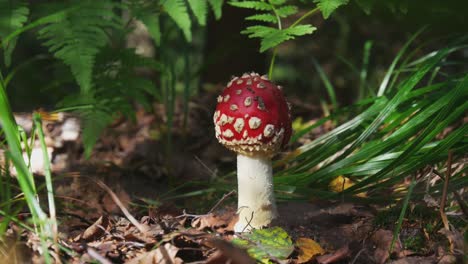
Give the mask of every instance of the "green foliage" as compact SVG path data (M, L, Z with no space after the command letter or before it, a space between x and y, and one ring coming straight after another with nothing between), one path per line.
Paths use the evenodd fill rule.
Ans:
M246 17L246 20L251 21L266 22L264 23L275 24L270 26L260 25L249 26L244 30L241 33L249 36L249 38L260 38L261 40L260 53L275 47L288 40L296 39L296 37L311 34L317 29L310 24L298 25L298 23L294 23L286 29L282 27L282 19L290 17L298 12L298 6L286 4L286 1L271 1L233 1L229 2L230 5L241 8L250 9L263 12Z
M468 75L437 75L450 54L464 48L463 44L456 43L418 58L407 57L399 67L391 66L388 73L390 81L382 96L370 99L356 106L358 110L367 104L366 109L360 114L311 142L300 147L293 153L301 153L285 160L292 165L280 172L275 179L281 189L295 190L296 194L310 195L312 186L326 186L334 178L341 175L349 176L357 183L344 192L354 194L364 191L375 192L391 186L429 164L434 164L446 160L448 151L452 150L455 155L460 155L467 146L464 136L468 131L468 125L457 123L468 109ZM451 181L453 188L466 184L459 172ZM438 137L448 126L454 130L443 138ZM437 76L438 82L425 84L423 80L434 80L433 74ZM405 196L406 193L396 192L388 196L399 197ZM431 187L431 193L440 186ZM312 126L303 130L309 132ZM416 196L422 194L414 192ZM406 72L405 76L400 72ZM399 54L396 59L403 55Z
M314 0L314 3L316 3L322 13L324 18L326 19L339 7L348 3L348 0Z
M247 252L254 258L263 263L270 263L269 259L284 260L294 251L294 246L291 239L285 230L279 227L272 227L274 228L260 229L255 229L250 233L244 234L238 238L232 240L233 244L247 249Z
M119 19L114 12L114 6L113 1L106 0L100 1L77 1L73 2L74 9L70 10L63 19L58 20L48 24L38 31L39 38L45 40L44 44L54 56L61 60L70 67L83 93L88 93L92 86L92 76L95 57L99 52L99 50L107 44L108 38L106 31L113 28L118 28L119 24Z
M16 30L22 27L28 18L29 12L28 4L24 1L10 0L0 0L0 40L4 38ZM4 61L6 66L10 66L11 62L11 55L16 45L17 38L14 38L7 42L2 43L4 52Z

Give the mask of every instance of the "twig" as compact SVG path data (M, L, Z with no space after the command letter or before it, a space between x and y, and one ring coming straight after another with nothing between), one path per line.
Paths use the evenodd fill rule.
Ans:
M223 195L223 196L211 209L208 213L209 214L213 212L222 202L232 195L236 193L236 192L237 191L233 190L228 193Z
M146 228L137 221L129 212L114 192L106 185L101 181L99 180L94 180L98 185L106 191L108 192L112 199L115 203L121 210L123 213L132 224L142 233L146 232Z
M461 196L460 195L457 191L453 191L453 193L457 202L459 205L461 210L465 216L466 217L468 218L468 207ZM445 180L445 177L439 172L435 169L433 167L432 172L443 180Z
M452 151L449 151L448 155L446 175L443 188L442 196L439 210L440 212L441 218L443 222L444 226L446 230L449 230L449 226L448 219L445 213L445 209L447 196L449 182L451 174L452 158Z

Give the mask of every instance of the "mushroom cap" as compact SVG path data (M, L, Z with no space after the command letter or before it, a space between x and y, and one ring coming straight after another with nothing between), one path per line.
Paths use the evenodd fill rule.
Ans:
M266 156L270 157L287 144L291 135L291 122L289 106L280 87L269 81L267 77L252 72L251 74L246 73L239 77L233 77L221 94L217 99L218 103L213 117L215 126L216 137L220 143L232 151L249 156Z

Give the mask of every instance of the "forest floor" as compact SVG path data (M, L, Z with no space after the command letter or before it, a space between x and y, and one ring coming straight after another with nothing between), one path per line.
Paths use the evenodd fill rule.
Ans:
M185 182L209 181L221 171L233 170L235 157L216 142L211 122L211 104L201 101L191 107L187 133L176 131L182 120L175 120L171 150L171 159L167 159L167 150L163 126L165 119L141 111L137 112L137 121L117 120L99 141L90 159L84 159L80 138L72 142L61 140L66 122L76 122L75 116L65 115L60 119L44 123L53 159L55 200L58 206L59 238L61 249L54 257L64 263L256 263L252 256L274 263L461 263L464 248L463 229L451 225L450 230L445 229L438 213L437 202L429 197L423 201L413 202L397 239L393 242L393 231L401 209L400 204L384 205L372 205L352 200L326 201L320 200L280 202L278 206L280 216L270 233L258 233L257 237L233 233L233 225L237 219L235 212L235 180L231 192L217 195L187 196L197 188L183 188L175 191L173 187ZM7 241L1 247L4 254L0 256L0 263L41 263L39 239L33 232L26 231L12 222L7 232ZM313 138L330 129L326 124L308 136ZM30 116L17 114L18 123L28 124ZM247 240L247 248L233 246L231 241ZM33 165L36 174L40 176L42 164ZM163 199L169 192L175 199ZM19 218L24 219L29 215L18 213ZM169 170L173 178L168 179Z

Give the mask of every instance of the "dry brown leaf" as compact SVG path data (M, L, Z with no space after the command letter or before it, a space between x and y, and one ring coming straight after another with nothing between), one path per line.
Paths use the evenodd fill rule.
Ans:
M298 263L304 263L309 261L313 259L315 256L320 255L325 253L325 250L315 241L309 238L298 238L296 242L296 246L297 246L299 250Z
M443 228L438 232L440 233L444 235L445 235L448 240L450 245L450 249L451 253L462 252L463 252L464 245L463 236L460 232L455 229L451 230L448 230L444 228Z
M103 235L105 231L109 225L109 219L105 216L101 216L95 223L86 229L81 237L82 240L87 241L91 241L96 239Z
M340 248L334 252L333 253L320 256L319 255L316 259L319 264L328 264L337 262L342 260L350 256L351 252L349 245L347 245L345 246Z
M234 226L237 221L237 215L232 211L225 211L221 213L210 213L206 215L201 216L197 218L192 222L192 226L200 230L207 228L220 232L233 231Z
M207 259L206 264L222 264L226 263L239 264L253 264L256 262L249 255L246 251L240 248L236 247L232 244L226 241L219 239L213 239L208 241L210 245L212 245L218 249L218 250Z
M176 255L180 249L175 246L169 243L167 243L149 252L146 252L124 263L127 264L181 264L184 262L180 258L176 257Z
M371 238L372 242L375 244L376 248L374 254L374 256L376 263L382 263L382 264L386 262L390 256L389 252L391 244L393 237L393 233L388 230L380 229L375 232ZM402 251L402 246L399 240L396 240L391 254L398 254Z

